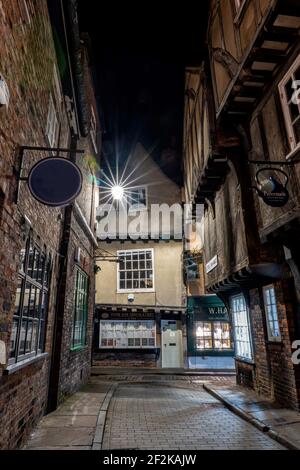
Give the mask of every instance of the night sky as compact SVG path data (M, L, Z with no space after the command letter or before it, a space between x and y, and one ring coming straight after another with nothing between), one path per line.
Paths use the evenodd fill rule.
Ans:
M205 41L207 22L207 2L184 1L172 2L164 0L148 2L118 1L100 2L97 10L87 7L88 0L79 0L80 29L89 33L92 46L92 61L97 77L97 92L101 109L103 113L104 133L104 151L112 164L115 159L115 152L119 149L120 160L125 160L135 141L141 141L169 176L180 182L180 168L182 137L182 118L184 98L184 67L190 65L200 65L205 49Z

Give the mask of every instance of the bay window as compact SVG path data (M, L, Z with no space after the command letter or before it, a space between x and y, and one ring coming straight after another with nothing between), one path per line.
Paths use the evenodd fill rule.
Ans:
M300 146L300 55L299 55L292 66L279 84L279 90L288 137L291 153Z
M199 321L195 322L196 336L196 350L230 350L231 348L230 326L228 322L220 322Z

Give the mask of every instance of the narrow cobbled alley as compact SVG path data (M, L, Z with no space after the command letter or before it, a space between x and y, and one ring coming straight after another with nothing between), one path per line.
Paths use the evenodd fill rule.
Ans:
M25 449L39 450L43 449L60 450L80 450L159 449L163 450L210 449L254 449L281 450L285 447L231 411L219 400L206 391L202 385L235 387L233 377L194 376L167 374L129 374L92 376L90 383L79 392L67 400L53 413L43 419L26 444Z

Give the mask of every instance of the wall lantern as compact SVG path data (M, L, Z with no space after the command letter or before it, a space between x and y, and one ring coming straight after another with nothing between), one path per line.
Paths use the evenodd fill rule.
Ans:
M8 87L6 82L0 72L0 107L4 106L8 107L10 95Z

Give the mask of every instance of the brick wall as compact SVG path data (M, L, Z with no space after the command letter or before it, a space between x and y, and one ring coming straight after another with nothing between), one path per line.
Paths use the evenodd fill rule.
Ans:
M79 225L73 214L71 225L71 235L69 244L66 283L66 293L65 300L62 351L60 369L59 396L59 402L63 400L65 396L77 390L88 379L90 372L93 323L94 301L95 296L94 275L93 246ZM88 319L87 326L87 342L86 346L78 350L71 350L71 343L73 322L74 302L74 289L76 278L76 266L79 266L89 277ZM75 262L74 257L76 247L81 247L80 263Z
M6 359L0 366L0 418L1 422L0 449L11 449L21 445L45 411L47 406L50 364L53 341L53 333L59 277L60 251L65 210L49 208L35 201L30 194L25 183L21 182L18 205L15 200L17 182L14 171L20 164L19 145L50 146L45 133L50 93L53 98L60 126L57 138L57 146L68 147L70 143L70 129L64 101L55 83L54 68L57 64L46 0L29 0L29 19L21 8L23 0L0 0L0 71L7 83L10 93L9 106L0 108L0 238L1 242L0 261L0 341L4 342L6 349ZM70 241L67 252L66 272L67 276L63 318L63 338L59 380L59 401L80 387L88 378L90 369L93 307L94 301L94 285L93 240L72 212L70 228ZM45 245L53 260L48 312L45 352L49 355L8 375L6 371L19 267L19 253L24 244L23 221L24 214L31 222L34 239ZM70 352L70 343L74 302L74 251L77 246L81 246L82 254L80 264L90 279L87 346L81 350ZM93 208L90 203L92 191L91 176L95 168L95 153L89 136L78 143L86 151L86 155L77 161L83 170L84 178L83 191L78 201L84 216L93 229ZM48 154L26 152L24 160L24 175L34 163ZM89 97L93 96L91 82L87 82Z
M51 253L54 261L49 305L46 346L46 352L50 353L54 311L55 287L57 264L57 254L61 229L61 224L59 220L60 210L48 208L34 201L24 183L20 184L19 204L15 205L15 194L17 182L12 169L19 167L19 155L18 150L20 145L48 145L45 132L50 92L53 96L61 123L66 118L57 94L53 78L53 70L56 60L47 8L46 1L31 2L30 21L22 13L19 0L0 1L0 33L1 37L0 60L1 73L7 82L10 93L10 100L8 108L0 107L0 168L1 208L0 231L1 246L0 259L0 340L4 341L8 355L19 265L19 254L24 241L24 235L22 231L22 219L25 214L31 221L35 239L40 240ZM44 411L46 406L49 363L49 357L9 375L4 375L5 363L0 366L0 405L1 423L0 448L13 448L21 443ZM24 175L32 164L44 155L38 155L28 152L24 158ZM63 131L61 135L61 143L65 145L69 136ZM65 123L62 128L66 129Z
M294 366L291 359L292 355L292 350L291 345L295 337L294 309L293 300L291 294L291 287L288 281L284 280L275 283L275 290L277 302L277 307L280 331L281 335L281 342L272 342L268 340L265 319L265 314L263 306L262 295L257 289L250 291L251 305L251 314L255 352L255 377L254 384L257 391L270 397L282 405L298 409L300 405L296 383L297 366Z
M136 352L93 352L93 366L108 367L133 367L142 368L147 367L156 368L157 366L156 356L154 353Z

